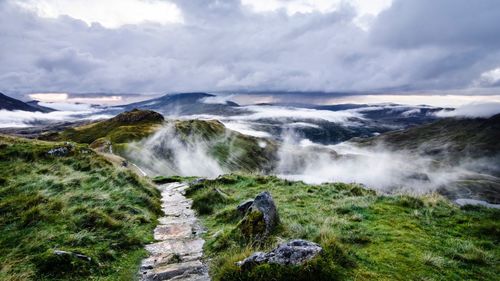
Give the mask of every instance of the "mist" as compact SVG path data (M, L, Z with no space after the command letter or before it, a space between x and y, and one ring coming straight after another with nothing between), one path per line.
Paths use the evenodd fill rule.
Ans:
M67 121L90 120L95 120L109 118L113 115L101 114L96 110L86 109L88 110L70 111L56 111L47 113L22 111L17 110L13 111L5 110L0 110L0 128L15 127L28 127L36 125L41 125L56 122Z
M142 141L129 144L125 152L127 158L144 170L149 175L168 175L197 176L213 178L226 172L212 156L208 153L208 143L200 138L192 137L186 140L182 140L178 134L173 124L167 124L153 135Z
M498 173L491 168L495 168L495 158L465 159L452 164L437 161L434 158L410 151L394 151L381 144L375 146L363 147L351 142L345 142L335 145L327 146L313 143L306 139L301 139L289 129L282 138L283 142L278 152L279 161L275 173L279 176L287 179L298 180L313 184L328 182L360 183L371 189L386 193L422 194L436 191L442 188L449 188L464 179L494 177L484 173L489 172Z

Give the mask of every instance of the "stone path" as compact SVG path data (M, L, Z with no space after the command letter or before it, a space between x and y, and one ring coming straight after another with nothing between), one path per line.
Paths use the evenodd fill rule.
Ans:
M203 231L199 224L191 207L192 201L184 196L186 190L189 185L180 183L171 183L159 186L162 193L162 206L165 216L159 219L159 224L154 231L154 237L157 242L147 245L146 249L151 255L142 262L140 272L140 280L154 281L161 280L209 281L208 269L201 259L203 253L202 248L205 241L199 236Z

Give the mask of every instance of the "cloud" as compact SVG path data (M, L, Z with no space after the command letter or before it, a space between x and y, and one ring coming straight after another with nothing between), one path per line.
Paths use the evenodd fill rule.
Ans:
M216 96L212 96L204 98L200 100L202 103L211 104L226 104L235 96L233 95L214 95Z
M243 108L253 113L227 117L227 119L236 120L249 120L272 119L289 119L312 120L320 120L337 123L350 123L352 118L358 118L362 119L362 114L352 111L334 111L289 107L273 106L247 106Z
M81 106L74 105L70 108L61 106L59 107L70 111L57 111L46 113L38 112L16 111L0 110L0 128L15 127L28 127L38 125L51 123L59 121L70 121L93 120L103 119L113 117L110 115L100 114L95 110L90 110L85 106L79 105ZM80 111L72 111L77 109Z
M140 0L109 0L105 1L95 0L73 0L69 1L63 0L17 0L16 4L26 9L33 11L41 17L48 18L57 18L61 16L69 16L83 21L90 26L91 24L96 23L108 28L116 28L128 24L137 24L147 22L151 22L163 24L172 23L180 23L183 21L182 14L175 4L166 1L150 0L146 1Z
M3 92L102 92L115 93L122 92L155 93L190 91L277 90L365 91L451 89L471 87L484 74L500 65L500 39L495 35L500 33L500 10L497 1L486 0L473 4L464 0L445 0L437 2L428 0L361 1L313 1L305 0L258 2L199 0L184 1L134 0L117 1L9 0L0 2L0 62L0 84ZM481 83L482 87L496 87L498 83ZM278 7L258 7L268 3Z
M473 103L461 106L451 111L447 110L440 111L435 114L439 117L479 117L488 118L492 116L500 113L500 102L491 102L489 103Z

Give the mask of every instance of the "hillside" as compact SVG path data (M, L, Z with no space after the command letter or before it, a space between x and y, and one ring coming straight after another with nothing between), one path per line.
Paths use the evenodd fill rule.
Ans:
M193 173L190 175L208 175L201 170L196 171L193 167L198 166L203 169L213 166L217 166L216 174L232 171L257 172L267 172L273 169L276 159L277 144L272 141L245 135L227 129L221 122L214 120L168 120L163 128L150 137L140 142L136 142L126 145L124 149L120 149L119 153L154 174L159 175L186 175L186 173Z
M198 182L187 189L187 194L193 201L193 205L207 228L205 254L210 261L212 280L478 280L496 280L500 272L499 260L500 250L497 246L500 230L500 210L477 207L457 207L435 193L421 197L399 196L381 196L354 184L335 183L318 185L307 185L301 182L291 182L273 177L226 175L213 180ZM267 264L257 265L251 269L241 269L234 263L242 260L255 251L267 251L283 241L299 238L319 243L323 248L321 255L302 266ZM242 217L235 208L238 204L254 197L262 191L269 191L275 201L281 223L265 240L245 236Z
M152 230L156 223L157 216L160 212L159 191L124 168L116 167L85 145L36 141L10 137L0 136L0 250L0 280L132 280L137 272L140 260L145 254L143 245L152 240Z
M141 139L149 135L157 129L165 121L162 115L153 111L145 110L139 110L135 109L130 111L121 113L114 117L107 120L97 122L86 125L67 129L61 132L43 134L38 138L46 140L68 140L76 142L89 144L94 148L110 149L108 144L119 144Z
M28 111L33 112L37 111L42 112L49 112L54 110L45 107L39 106L37 103L36 105L23 102L0 93L0 110L11 110L9 111L15 110Z
M487 118L448 118L437 121L433 123L415 127L405 130L390 132L370 139L359 141L366 144L382 143L394 149L403 150L409 150L420 154L433 156L442 159L449 159L452 161L464 157L472 157L476 158L486 156L493 156L500 153L500 114Z

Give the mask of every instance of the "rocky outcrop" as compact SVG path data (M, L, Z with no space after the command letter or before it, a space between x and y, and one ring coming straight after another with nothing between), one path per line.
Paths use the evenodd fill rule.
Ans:
M321 253L322 249L318 244L305 240L296 239L283 243L268 253L256 252L247 258L237 263L244 271L252 268L257 265L266 263L270 264L289 265L300 265L313 259Z
M255 198L250 206L247 210L245 216L240 223L239 227L244 235L250 237L262 238L268 235L278 225L279 221L279 217L276 206L272 197L269 192L266 191L261 193Z

